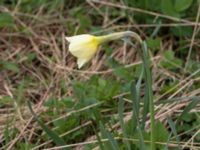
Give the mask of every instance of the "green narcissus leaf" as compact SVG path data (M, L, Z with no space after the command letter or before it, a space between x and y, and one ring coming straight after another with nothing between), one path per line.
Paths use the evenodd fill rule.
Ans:
M8 13L0 13L0 28L3 27L13 27L14 25L14 20L12 16Z
M176 11L180 12L185 10L189 8L191 5L193 1L194 0L176 0L175 3L175 7Z
M179 18L180 17L178 12L175 10L174 6L174 2L171 0L162 0L161 5L161 9L164 14L175 17Z

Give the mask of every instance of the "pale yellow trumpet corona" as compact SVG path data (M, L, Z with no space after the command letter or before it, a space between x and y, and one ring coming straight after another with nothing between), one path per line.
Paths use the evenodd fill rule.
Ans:
M69 43L69 47L68 49L72 55L76 57L77 59L78 68L80 69L82 66L92 59L92 58L96 53L98 50L99 45L105 42L113 40L118 39L129 36L133 36L134 37L141 42L141 40L139 36L135 33L130 31L126 31L124 32L120 32L112 33L107 35L101 36L96 36L88 34L77 35L70 37L66 37L66 39Z

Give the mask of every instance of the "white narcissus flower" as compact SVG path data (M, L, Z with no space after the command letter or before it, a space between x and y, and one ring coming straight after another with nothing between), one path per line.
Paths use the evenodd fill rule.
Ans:
M94 56L98 49L100 42L97 37L87 34L82 34L84 35L79 35L70 37L66 37L66 40L69 41L69 50L73 56L77 57L77 60L78 68L80 68L86 63Z
M105 42L113 40L118 39L129 36L133 36L135 34L136 37L134 38L138 38L140 39L138 35L133 32L129 31L124 31L126 32L121 32L113 33L103 36L95 36L88 34L77 35L75 36L70 37L66 37L66 39L69 43L69 50L73 56L77 57L77 61L78 67L79 69L93 57L97 51L99 45Z

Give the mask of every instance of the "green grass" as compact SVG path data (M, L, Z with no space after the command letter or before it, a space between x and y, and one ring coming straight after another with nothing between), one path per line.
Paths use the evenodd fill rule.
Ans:
M146 0L100 1L90 0L86 1L78 0L56 0L52 1L46 0L29 1L25 0L1 0L0 5L0 115L0 149L17 149L21 150L38 149L100 149L104 150L111 149L129 150L148 149L166 150L187 149L200 149L200 115L199 111L200 91L200 79L199 24L199 13L200 5L198 0ZM131 30L139 34L148 47L141 45L132 38L110 42L102 46L96 56L81 70L77 69L76 60L68 51L68 44L64 37L86 33L98 35L127 30Z

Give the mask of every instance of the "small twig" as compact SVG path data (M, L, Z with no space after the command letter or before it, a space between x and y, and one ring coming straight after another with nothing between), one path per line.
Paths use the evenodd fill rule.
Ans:
M190 59L193 46L196 34L198 33L197 29L200 15L200 5L199 5L197 14L196 21L195 20L196 25L194 26L193 35L192 36L190 45L189 50L187 57L185 66L184 70L188 70L187 69L189 63L189 59Z

